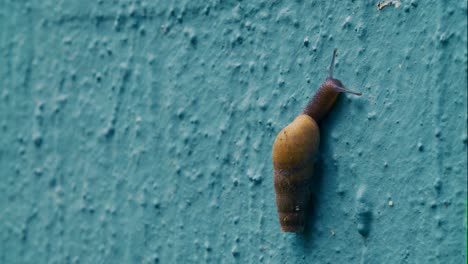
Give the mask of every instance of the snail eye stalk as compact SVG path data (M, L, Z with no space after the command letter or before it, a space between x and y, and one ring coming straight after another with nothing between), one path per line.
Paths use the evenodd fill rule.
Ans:
M349 93L360 96L363 94L360 92L358 92L347 89L346 88L335 85L334 84L333 88L338 91L341 92Z

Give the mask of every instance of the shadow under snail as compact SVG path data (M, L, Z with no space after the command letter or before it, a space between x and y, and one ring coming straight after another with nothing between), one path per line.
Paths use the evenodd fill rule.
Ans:
M348 90L339 80L332 78L337 49L334 49L333 55L327 78L301 113L297 116L293 122L279 132L273 146L272 156L274 171L274 183L279 220L282 232L303 232L306 224L306 214L311 196L311 190L314 160L319 146L320 136L318 124L331 109L340 93L345 92L360 96L361 93Z

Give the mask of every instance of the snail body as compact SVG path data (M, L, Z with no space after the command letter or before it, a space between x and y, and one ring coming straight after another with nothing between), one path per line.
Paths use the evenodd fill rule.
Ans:
M282 232L303 232L306 224L306 212L309 206L311 191L313 172L313 164L320 142L320 135L318 123L322 120L332 107L340 93L345 92L360 95L360 93L346 89L340 81L332 77L333 71L333 67L337 50L335 49L333 55L327 78L313 97L304 109L301 114L296 117L293 122L280 131L275 140L273 147L272 156L274 171L274 183L279 220Z

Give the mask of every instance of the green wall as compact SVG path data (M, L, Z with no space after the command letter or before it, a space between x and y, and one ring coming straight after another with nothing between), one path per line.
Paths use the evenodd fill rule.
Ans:
M50 0L30 1L0 0L0 263L386 263L466 263L467 85L467 1L401 1L401 6L389 5L379 11L376 1L130 1L56 1ZM276 134L295 118L325 79L333 48L339 48L334 75L351 89L363 92L363 96L342 95L321 127L321 144L316 163L313 197L306 234L301 235L280 233L273 188L271 150Z

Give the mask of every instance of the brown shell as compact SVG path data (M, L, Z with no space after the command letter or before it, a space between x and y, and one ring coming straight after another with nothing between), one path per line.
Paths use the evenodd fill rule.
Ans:
M301 114L290 124L279 133L274 143L272 156L274 169L274 182L279 219L282 231L287 232L302 232L305 226L307 209L309 205L311 190L311 179L313 171L313 162L319 145L320 137L318 126L314 120L307 115Z

